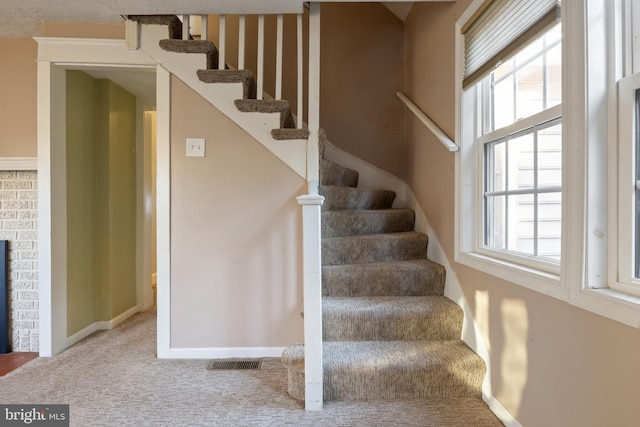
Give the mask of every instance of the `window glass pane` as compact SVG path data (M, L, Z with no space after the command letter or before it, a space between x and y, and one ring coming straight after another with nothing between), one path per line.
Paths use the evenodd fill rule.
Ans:
M493 124L492 129L498 129L507 125L515 121L515 109L514 76L512 74L494 85L492 92L493 120Z
M519 66L527 63L531 59L536 56L540 56L544 48L543 39L541 36L540 38L531 43L517 54L515 57L516 64Z
M489 128L484 130L484 134L499 129L561 103L561 26L557 24L545 34L525 47L512 58L495 69L488 78L491 83L490 93L491 119L488 124Z
M533 60L516 72L517 83L516 96L516 120L530 116L544 109L544 82L543 61L541 57L536 58L538 59Z
M506 196L489 196L486 200L486 210L485 227L486 233L485 240L485 244L490 247L500 249L506 249Z
M487 150L487 191L491 192L502 191L506 190L506 176L507 178L506 169L506 142L501 142L499 143L489 144Z
M562 197L560 192L555 193L542 193L538 195L537 243L537 255L541 257L559 261L561 248L561 219Z
M498 81L503 77L508 74L512 74L514 67L514 59L506 61L496 68L493 73L494 77L494 81Z
M534 238L534 194L521 195L509 196L509 211L514 213L508 218L509 242L508 249L516 251L524 254L535 255Z
M546 109L560 104L562 100L561 96L562 86L561 76L562 72L561 67L561 45L558 45L547 52L546 59Z
M562 124L552 126L542 129L538 131L538 138L537 142L538 154L538 188L558 187L562 185Z
M526 134L508 141L509 148L508 177L508 190L515 190L529 188L533 188L534 184L534 141L533 134Z

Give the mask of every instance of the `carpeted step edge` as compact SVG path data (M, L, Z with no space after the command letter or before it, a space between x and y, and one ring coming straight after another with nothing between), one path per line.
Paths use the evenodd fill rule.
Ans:
M205 54L207 58L207 68L212 69L217 68L219 60L218 51L216 47L212 42L204 40L184 40L164 39L159 42L160 47L164 50L177 53L194 54Z
M295 128L295 123L290 108L289 102L285 100L268 100L246 99L236 100L234 102L237 109L242 112L280 113L280 128Z
M138 22L139 24L158 25L167 25L168 29L168 37L171 39L182 39L182 23L176 15L128 15L127 19Z
M414 296L398 296L394 297L323 297L323 341L397 341L420 340L451 340L460 339L462 329L463 317L462 309L451 300L443 296L418 297Z
M446 271L444 266L427 259L409 260L374 263L322 266L322 288L323 296L335 296L340 297L357 296L440 296L444 294Z
M309 135L309 131L306 129L299 129L281 128L279 129L275 129L271 130L271 136L276 140L287 140L308 139Z
M323 392L325 400L340 400L421 399L435 397L481 397L482 382L486 373L485 362L461 340L449 341L333 342L323 342L323 376L324 388ZM296 345L285 349L281 359L288 371L288 392L294 398L304 401L304 345Z
M243 83L243 99L256 99L256 83L252 70L222 70L210 69L204 70L197 70L198 79L205 83Z

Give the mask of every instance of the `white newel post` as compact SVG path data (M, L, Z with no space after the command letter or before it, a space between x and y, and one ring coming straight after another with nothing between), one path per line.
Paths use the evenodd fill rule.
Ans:
M297 197L298 203L303 207L303 256L304 330L305 374L305 410L322 410L323 404L322 309L321 280L321 253L320 230L321 207L325 197L317 195L305 195Z
M305 368L305 410L321 410L323 406L323 360L322 337L322 300L321 277L321 208L325 197L318 195L319 177L319 126L320 72L320 3L311 3L309 15L309 99L309 134L307 150L307 169L308 195L298 197L298 202L303 208L303 260L304 282L304 334Z

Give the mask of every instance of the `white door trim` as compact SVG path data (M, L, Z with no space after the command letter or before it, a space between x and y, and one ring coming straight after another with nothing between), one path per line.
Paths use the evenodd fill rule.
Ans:
M158 68L157 63L140 50L127 49L124 40L34 38L38 44L38 118L38 165L39 254L40 356L52 356L67 347L66 256L66 153L65 149L66 129L66 74L64 69L68 67L128 67ZM169 341L169 330L164 324L158 326L158 341ZM158 228L158 242L169 242L169 230ZM158 299L158 317L168 317L169 305L164 306ZM159 284L169 287L169 277L162 277L161 269L158 273ZM168 204L158 205L158 214L168 217L169 213L160 212L161 207L168 209ZM169 265L168 250L165 258L157 262ZM158 174L169 172L167 168L158 168ZM158 122L158 126L169 128L169 123ZM158 135L169 135L168 131L158 130ZM170 96L159 96L159 100L168 101ZM138 287L145 281L138 280ZM169 105L164 105L164 109L169 110ZM168 94L169 86L163 90ZM161 181L169 181L167 176Z

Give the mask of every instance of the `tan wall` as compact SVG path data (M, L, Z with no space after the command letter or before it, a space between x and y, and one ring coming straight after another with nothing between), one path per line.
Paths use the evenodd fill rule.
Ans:
M35 157L37 153L37 44L34 40L30 39L0 39L0 97L3 101L0 105L0 157ZM125 35L125 29L124 24L47 23L43 23L40 28L42 37L67 37L90 38L124 39Z
M123 20L123 24L108 24L86 23L54 22L46 22L41 24L40 31L42 37L59 37L82 38L113 39L125 39L125 25Z
M36 157L37 145L37 94L36 90L37 68L36 64L37 50L37 43L31 39L0 39L0 97L1 101L0 106L0 157Z
M302 300L301 243L301 212L295 198L305 192L305 182L282 162L175 77L172 81L171 144L171 343L174 348L241 347L280 347L302 340L302 320L300 316ZM186 158L185 151L187 137L206 137L206 158Z
M403 105L397 98L394 92L405 89L403 69L404 51L403 23L380 3L323 3L321 9L321 126L327 130L327 139L340 148L403 179L407 177L406 163L407 159L407 150L404 131L405 113Z
M640 397L636 391L640 375L640 331L475 270L452 263L465 295L491 349L494 395L525 427L637 425ZM407 90L410 97L449 135L454 135L454 22L471 0L462 0L456 3L415 3L406 23L407 69ZM409 147L409 168L408 181L444 249L449 260L453 260L454 224L454 155L447 150L410 114L407 119L407 140Z

